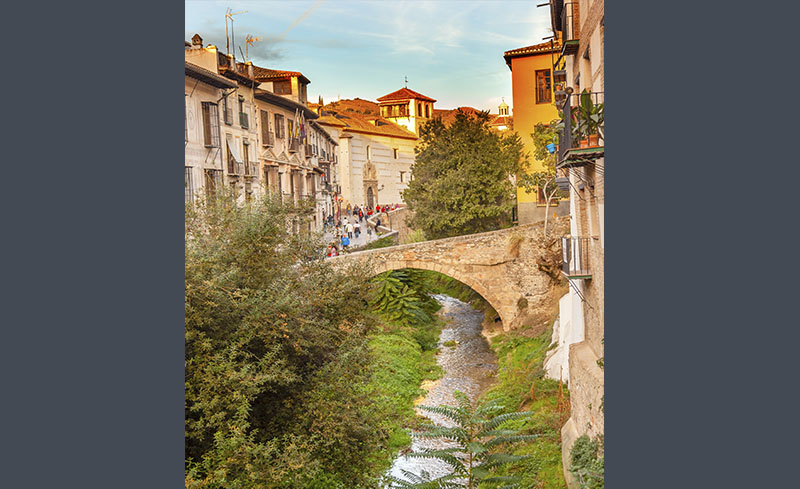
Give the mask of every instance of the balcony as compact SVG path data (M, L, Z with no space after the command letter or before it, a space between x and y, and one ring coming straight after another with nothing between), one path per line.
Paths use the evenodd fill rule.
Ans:
M248 114L240 111L239 115L240 123L241 127L245 129L249 129L249 121Z
M575 10L577 7L577 2L565 2L562 9L561 14L562 47L561 54L563 56L576 54L579 46L579 33L574 21L575 17Z
M300 142L298 138L289 138L288 143L288 150L289 152L293 152L295 153L299 151L300 146Z
M558 153L559 168L576 167L587 165L604 156L604 92L589 92L585 91L579 94L564 94L565 98L561 108L563 116L563 126L560 131Z
M243 164L232 159L229 159L227 163L227 169L229 175L237 176L243 174Z
M593 238L581 237L564 236L562 239L562 273L569 279L592 279L589 257L590 241Z
M256 162L245 162L244 167L246 177L257 178L258 176L258 166Z
M308 144L305 144L305 158L310 159L313 155L313 150L312 145Z
M266 147L270 147L274 146L274 143L275 137L274 133L270 131L270 132L265 131L263 132L262 133L262 146Z

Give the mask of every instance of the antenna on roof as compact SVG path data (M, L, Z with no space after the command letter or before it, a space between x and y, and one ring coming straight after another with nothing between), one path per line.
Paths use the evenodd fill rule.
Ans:
M407 88L407 84L408 80L407 81L407 76L404 77L405 84L405 88Z
M262 39L259 37L255 37L255 39L252 35L248 34L245 39L246 47L245 53L246 55L246 61L249 61L249 45L251 45L255 42L259 41Z
M248 12L246 11L232 12L230 7L228 7L225 15L226 25L226 54L230 55L230 44L235 44L235 40L233 26L234 17L232 16ZM228 22L229 18L231 23L231 39L229 44L228 31ZM234 53L234 59L235 57L235 51ZM235 65L234 68L235 71Z

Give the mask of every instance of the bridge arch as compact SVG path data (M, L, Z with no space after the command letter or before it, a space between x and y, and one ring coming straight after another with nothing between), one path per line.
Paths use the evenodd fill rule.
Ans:
M505 321L514 319L503 317L502 304L500 299L470 274L463 273L456 268L425 261L413 260L415 261L383 261L373 264L373 272L376 276L389 271L405 269L417 269L435 271L458 281L469 287L477 293L488 302L491 307L496 311L504 325L510 324Z

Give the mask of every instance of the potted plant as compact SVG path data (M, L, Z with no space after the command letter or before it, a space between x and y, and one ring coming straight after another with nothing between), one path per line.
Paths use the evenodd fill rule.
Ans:
M604 129L604 103L594 104L592 98L591 93L584 89L580 95L580 102L577 108L578 129L580 140L580 148L600 146L599 141L603 137Z

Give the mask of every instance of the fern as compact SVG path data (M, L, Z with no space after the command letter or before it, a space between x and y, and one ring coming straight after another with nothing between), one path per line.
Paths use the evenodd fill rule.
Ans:
M492 471L498 467L518 462L528 457L498 452L498 447L532 439L539 435L520 434L518 430L501 428L506 422L533 415L529 412L524 412L495 415L504 408L495 400L476 407L463 392L456 391L455 396L459 407L447 406L419 406L422 410L443 416L455 423L456 427L445 427L434 425L425 425L422 432L412 435L418 438L443 438L457 445L451 448L410 453L408 457L438 459L452 468L451 473L433 480L425 471L419 476L403 470L404 475L408 480L401 480L393 477L389 478L393 488L414 488L418 489L439 488L477 489L479 484L504 484L502 488L509 489L516 488L517 477L509 476L493 476Z

